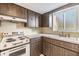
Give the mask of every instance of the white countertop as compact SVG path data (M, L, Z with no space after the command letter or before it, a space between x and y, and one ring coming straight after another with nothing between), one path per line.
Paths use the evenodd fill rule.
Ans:
M67 38L69 37L62 37L57 35L47 34L35 34L31 35L25 35L29 38L34 38L43 36L46 37L54 39L63 41L72 43L77 44L79 44L79 38L71 37Z

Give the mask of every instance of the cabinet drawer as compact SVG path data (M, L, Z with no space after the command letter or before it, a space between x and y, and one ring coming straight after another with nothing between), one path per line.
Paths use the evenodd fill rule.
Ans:
M31 43L34 43L42 40L41 39L39 36L38 38L34 38L30 39Z
M79 52L79 45L77 44L67 42L58 40L57 39L45 38L47 37L43 38L46 39L44 40L54 45L56 45L63 48L71 50L77 52Z
M46 37L42 37L43 40L47 42L52 43L52 39Z
M75 44L63 41L55 40L56 39L52 40L52 44L54 44L61 47L72 50L78 52L79 50L78 51L79 48L77 44Z
M63 47L74 51L79 52L79 48L77 44L75 44L67 42L63 42L62 48Z

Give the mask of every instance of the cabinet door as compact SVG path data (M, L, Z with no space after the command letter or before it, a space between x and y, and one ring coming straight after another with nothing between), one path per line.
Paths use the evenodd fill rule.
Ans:
M27 9L25 7L24 12L24 17L26 21L27 19Z
M27 9L24 8L15 4L8 4L8 6L9 10L8 15L17 17L25 19L27 18Z
M52 48L51 44L46 41L46 39L44 39L43 42L43 54L47 56L52 56Z
M46 13L42 15L42 21L41 19L42 23L42 27L48 27L52 28L53 26L53 13Z
M69 50L63 49L64 52L64 56L77 56L79 55L75 52Z
M49 27L49 14L43 14L42 17L42 27Z
M77 15L76 8L73 8L66 10L64 13L65 25L65 31L76 31L77 30L76 27L77 19Z
M63 52L63 48L53 45L51 45L52 49L50 50L52 51L51 54L53 56L63 56L64 55Z
M9 10L8 15L13 16L17 16L17 11L16 10L17 6L14 4L8 4Z
M38 48L37 43L35 43L31 45L30 48L31 48L30 53L31 56L37 56L38 54Z
M40 13L39 16L39 27L42 27L42 17Z
M47 54L45 55L50 56L52 56L53 51L52 53L52 48L50 43L47 43L47 52L46 50Z
M36 38L34 39L35 38L31 39L30 51L30 55L33 56L37 56L41 55L42 49L42 43L41 38ZM33 42L32 43L32 41L33 41Z
M43 40L43 55L46 55L46 50L47 50L46 46L46 42L44 38Z
M56 18L53 22L53 24L58 25L57 26L56 30L59 31L63 31L64 29L64 15L63 11L59 12L55 13L57 14L53 14L57 17ZM54 26L55 25L53 25L53 26Z
M16 11L17 15L17 17L19 17L25 19L25 9L22 7L17 5Z
M35 13L32 11L28 10L28 27L35 27Z
M9 3L0 3L0 14L7 15L9 11L8 4Z

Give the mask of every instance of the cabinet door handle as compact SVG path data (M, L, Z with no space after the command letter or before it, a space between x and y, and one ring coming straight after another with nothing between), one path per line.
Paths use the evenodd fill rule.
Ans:
M2 18L4 17L0 17L0 20L4 19Z

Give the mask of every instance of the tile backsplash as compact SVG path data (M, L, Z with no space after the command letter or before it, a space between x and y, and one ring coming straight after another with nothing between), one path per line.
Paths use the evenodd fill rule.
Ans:
M53 29L48 27L44 27L36 28L27 28L29 27L23 28L18 28L16 27L16 23L7 21L1 21L0 32L6 32L10 34L13 32L23 32L27 35L34 34L42 33L47 34L49 34L60 35L58 34L62 32L53 31ZM79 37L79 32L64 32L64 34L70 34L71 37Z
M54 31L53 32L53 28L43 27L42 29L42 33L52 34L57 35L58 35L62 32ZM70 34L70 37L79 37L79 32L63 32L63 35L67 35Z
M28 27L24 28L18 28L16 27L16 23L7 21L1 21L0 32L8 32L10 34L13 32L24 32L26 34L35 34L40 33L40 29L39 31L37 27L37 29L31 28L26 28Z

